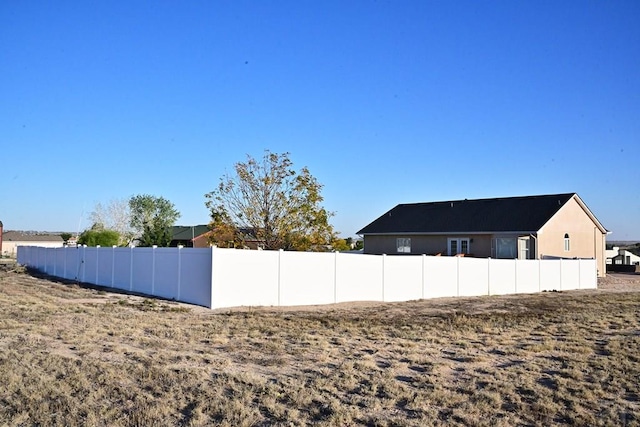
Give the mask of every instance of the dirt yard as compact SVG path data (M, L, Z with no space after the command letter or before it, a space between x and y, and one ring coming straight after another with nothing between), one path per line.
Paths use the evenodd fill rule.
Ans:
M21 271L14 266L0 266L0 425L129 426L176 425L193 426L348 425L387 426L459 425L640 425L640 276L618 274L599 281L599 290L496 297L452 298L401 303L363 303L291 308L239 308L215 310L88 287Z

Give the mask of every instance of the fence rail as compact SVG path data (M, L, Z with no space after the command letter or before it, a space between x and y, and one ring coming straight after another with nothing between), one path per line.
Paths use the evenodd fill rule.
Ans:
M455 257L369 255L342 253L317 253L274 251L256 251L214 248L50 248L23 246L18 248L18 262L51 275L93 284L137 292L214 308L237 306L281 306L325 304L352 301L403 301L426 298L531 293L554 290L595 289L597 285L596 261L592 259L514 260Z

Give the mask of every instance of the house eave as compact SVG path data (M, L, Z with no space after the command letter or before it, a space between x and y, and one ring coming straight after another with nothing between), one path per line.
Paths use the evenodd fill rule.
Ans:
M503 230L499 231L466 231L462 232L456 231L422 232L401 232L403 231L380 233L381 232L360 233L361 236L395 236L399 235L406 236L430 236L453 235L485 235L508 234L529 235L538 233L538 231L506 231Z

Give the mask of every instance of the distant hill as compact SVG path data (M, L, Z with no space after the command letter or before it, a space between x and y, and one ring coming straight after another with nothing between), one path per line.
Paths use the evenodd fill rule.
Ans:
M620 246L618 247L634 246L640 244L640 240L607 240L606 243L607 245Z

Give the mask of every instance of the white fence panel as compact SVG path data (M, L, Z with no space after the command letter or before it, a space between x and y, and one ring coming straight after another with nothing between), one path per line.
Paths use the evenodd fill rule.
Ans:
M63 277L64 275L64 257L61 251L53 251L51 255L52 257L52 262L54 266L54 275L57 277Z
M48 274L49 274L50 270L52 274L53 270L48 267L50 266L49 259L49 252L50 251L46 250L50 248L45 248L42 252L42 258L41 262L43 267L43 271Z
M97 278L98 248L94 247L83 247L81 252L82 260L82 266L81 270L82 272L82 276L81 281L88 283L97 284Z
M48 274L49 269L48 258L49 254L47 250L49 248L43 248L39 254L39 263L41 266L41 271Z
M17 263L21 265L27 265L26 262L28 260L27 249L26 251L23 246L22 248L23 248L22 250L18 250L16 256ZM1 253L1 249L0 247L0 251Z
M132 273L132 281L133 285L131 290L135 292L154 295L153 287L154 263L154 248L146 248L136 248L133 250Z
M58 277L67 278L66 263L66 251L58 250L54 252L55 263L56 265L56 276Z
M57 261L57 253L56 248L52 248L48 247L47 250L48 270L52 273L47 273L59 277L63 272L64 265L58 266Z
M560 275L561 273L560 282L561 290L571 290L580 289L580 271L579 260L569 260L569 261L561 259L560 262Z
M424 275L425 279L424 289L423 293L425 298L434 298L458 296L458 262L459 258L455 257L427 256L425 260Z
M561 289L560 279L561 281L560 260L540 260L540 291L554 291L552 290L560 291Z
M422 287L423 279L423 256L386 256L384 259L384 301L405 301L419 299L423 297Z
M103 286L113 287L114 263L114 248L104 248L103 250L97 251L98 262L97 265L97 280L96 284Z
M180 271L178 287L178 300L190 303L212 307L212 250L208 248L190 248L187 250L181 248L180 257Z
M354 254L339 254L336 263L336 302L361 301L383 301L383 259L385 256Z
M252 306L258 305L269 306L278 305L279 297L278 287L279 273L279 251L259 251L213 248L212 253L212 274L213 278L212 303L214 307L223 307L247 305Z
M512 294L516 293L517 264L514 260L498 259L488 259L488 276L490 281L489 286L489 295L499 295Z
M591 259L579 259L580 277L580 289L597 289L597 268L595 260Z
M132 290L132 264L134 248L114 248L114 263L115 265L113 281L113 287L125 290Z
M459 273L458 296L472 296L487 295L489 294L488 259L463 257L458 257L459 263Z
M181 249L175 248L156 248L154 254L155 255L154 264L155 269L153 274L154 280L154 294L163 298L170 299L177 299L178 295L179 261L180 253Z
M46 272L47 268L46 258L47 256L46 248L41 248L35 251L36 259L36 263L38 270L43 271L41 272Z
M51 250L54 248L45 248L43 252L44 254L45 261L44 265L44 269L45 273L52 275L55 275L56 271L55 266L55 252Z
M79 248L75 247L62 248L65 255L66 265L66 278L72 280L79 280L81 261Z
M335 281L336 253L287 252L283 251L280 254L280 305L302 305L329 304L335 302Z
M540 291L540 265L538 260L516 260L515 264L516 268L516 288L515 293L535 293Z

